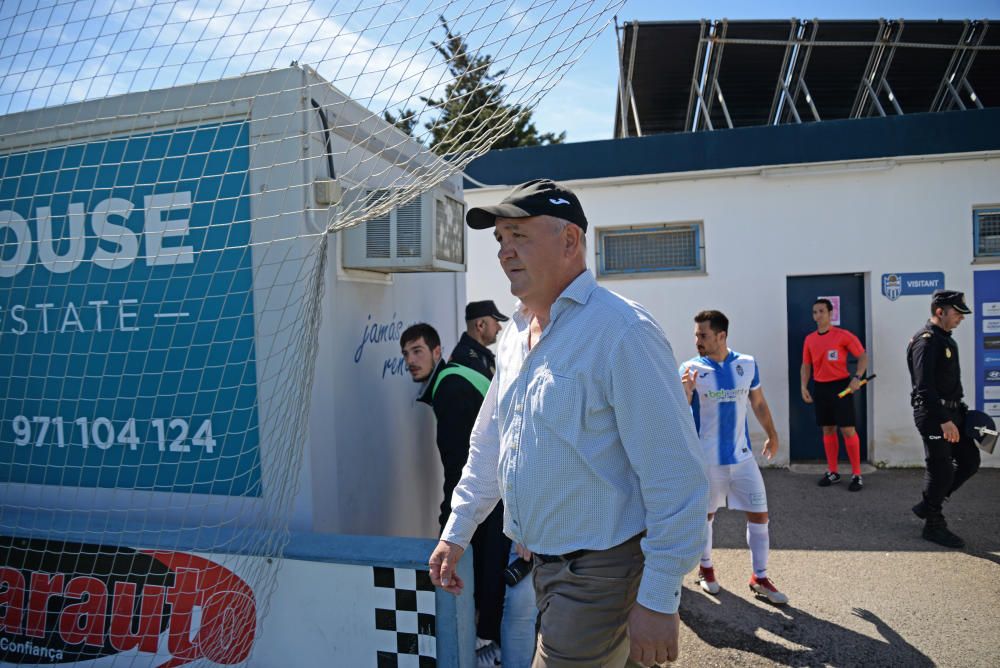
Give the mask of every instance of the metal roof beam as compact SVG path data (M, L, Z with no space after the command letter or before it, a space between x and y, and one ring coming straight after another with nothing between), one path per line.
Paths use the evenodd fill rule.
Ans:
M898 23L898 28L895 32L894 38L887 47L887 51L876 69L878 73L874 85L867 86L871 95L870 102L877 107L880 115L885 115L884 108L878 98L878 93L882 91L883 87L887 86L887 76L895 56L898 44L902 36L904 25L902 19ZM868 115L868 107L864 107L865 115Z
M806 97L806 101L812 112L815 121L820 122L821 118L812 98L811 94L803 78L800 80L801 89L805 92Z
M957 72L960 68L961 64L966 52L964 46L971 36L969 32L973 29L968 20L964 22L964 29L952 54L951 60L946 68L941 81L936 92L929 111L939 111L945 106L947 98L947 93L946 88L954 79Z
M692 75L692 82L689 93L689 98L684 127L685 131L695 131L694 127L696 107L698 100L698 94L695 92L699 85L699 80L703 77L707 53L710 51L710 46L706 36L706 30L710 28L710 24L703 18L700 22L700 31L694 68Z
M711 65L709 74L701 90L714 90L715 82L718 82L718 74L721 67L725 43L725 37L728 30L728 20L724 19L715 23L712 39L712 44ZM710 95L707 100L703 99L702 114L707 121L709 130L713 129L711 121L711 114L714 98Z
M984 20L974 24L972 29L973 33L968 42L975 41L971 48L963 48L963 61L948 81L953 81L956 89L965 88L969 94L972 101L979 109L984 107L967 80L968 75L979 52L979 48L983 46L989 27L989 21ZM947 110L951 104L946 105L942 98L940 105L934 110Z
M865 68L849 117L852 118L857 118L861 116L861 110L865 102L867 93L864 84L874 77L874 73L884 48L884 44L888 37L888 33L891 29L884 19L879 19L879 27L876 35L876 39L873 43L868 62Z
M703 111L705 109L706 103L702 88L699 84L695 83L694 85L697 98L700 103L700 107ZM707 124L709 130L714 130L713 124L709 115L702 113L703 116ZM701 124L701 117L697 117L694 122ZM691 131L696 131L700 128L694 127Z
M632 84L632 77L634 73L635 61L639 30L639 25L637 21L633 21L633 30L628 70L628 75L626 87L626 91L632 112L635 125L636 136L642 136L636 101L634 91Z
M976 105L978 109L984 109L984 106L975 91L966 79L963 78L961 83L968 93L972 102Z
M779 122L778 116L781 111L783 101L788 92L787 84L795 65L795 56L798 50L797 42L801 28L801 23L793 17L790 21L790 31L784 54L782 63L779 69L777 84L772 99L772 104L769 112L767 125L773 125Z
M715 92L719 102L729 129L733 129L733 125L731 117L720 86L716 80L715 85Z
M895 94L891 88L887 80L883 79L882 84L882 89L886 92L889 101L898 115L903 115L903 111L899 103Z
M810 107L815 120L820 121L818 112L813 102L812 97L807 88L805 82L805 74L807 70L816 40L819 24L818 18L804 23L802 29L802 36L804 39L808 32L809 39L806 45L804 54L801 59L801 64L795 73L796 84L789 104L794 107L797 105L798 99L801 92L804 88L807 96L807 102Z

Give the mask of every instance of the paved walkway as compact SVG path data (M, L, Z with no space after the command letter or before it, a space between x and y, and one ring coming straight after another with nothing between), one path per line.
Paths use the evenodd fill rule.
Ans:
M826 489L815 486L818 475L779 470L764 470L771 514L771 576L790 597L790 604L779 608L755 599L747 586L751 563L745 540L745 515L722 509L715 522L715 568L723 590L717 598L700 592L693 573L686 581L682 605L681 666L941 666L994 668L1000 665L1000 469L984 469L961 489L944 509L951 528L968 542L965 550L946 550L920 538L922 523L908 510L919 498L922 470L906 469L866 473L864 491L848 493L846 482Z

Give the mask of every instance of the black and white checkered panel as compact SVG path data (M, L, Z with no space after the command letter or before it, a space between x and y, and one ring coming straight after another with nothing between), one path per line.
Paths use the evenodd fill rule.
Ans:
M375 595L374 619L378 643L376 647L378 668L436 668L436 645L435 592L427 571L398 568L373 567L373 580Z

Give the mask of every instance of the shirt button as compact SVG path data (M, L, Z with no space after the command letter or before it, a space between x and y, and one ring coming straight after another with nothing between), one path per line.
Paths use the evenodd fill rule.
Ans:
M523 408L523 404L519 403L515 405L515 411L517 412L521 412Z

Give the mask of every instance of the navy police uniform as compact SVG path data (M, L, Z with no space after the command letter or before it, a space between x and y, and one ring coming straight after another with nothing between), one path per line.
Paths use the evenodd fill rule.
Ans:
M466 333L462 333L459 342L452 351L449 362L463 365L473 369L491 379L495 373L496 363L494 353Z
M469 454L469 438L485 395L462 374L450 374L440 378L444 372L457 365L442 360L434 370L418 400L431 405L435 413L437 426L437 444L444 471L444 496L440 508L439 523L442 530L451 512L451 498ZM512 541L503 534L503 505L500 501L492 512L478 527L471 541L473 547L474 597L477 614L477 637L499 642L505 590L503 572L507 565ZM485 382L494 376L491 372L482 374Z
M922 501L913 508L914 513L928 522L924 532L926 538L939 542L927 535L945 527L941 504L978 470L980 462L979 450L965 432L965 420L968 408L963 401L958 345L950 333L929 320L911 339L907 348L907 360L912 382L911 402L915 423L924 443L926 470ZM932 307L951 307L964 314L970 313L961 292L940 289L932 296ZM944 439L942 425L952 421L961 437L958 443L952 443ZM958 537L946 532L960 542Z
M463 333L458 343L449 357L449 362L460 364L469 367L490 378L495 374L496 361L493 352L467 333ZM485 317L492 317L499 323L509 321L508 317L500 312L492 300L472 301L465 306L465 321L471 326L472 321Z

